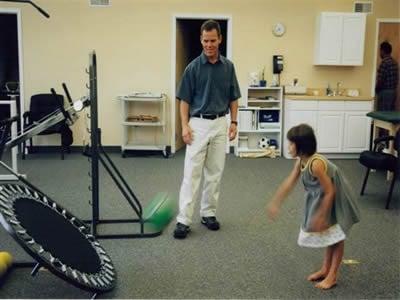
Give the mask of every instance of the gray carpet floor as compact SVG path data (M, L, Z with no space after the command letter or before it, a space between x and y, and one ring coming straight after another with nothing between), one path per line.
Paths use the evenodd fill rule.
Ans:
M327 291L318 290L305 277L320 267L323 255L323 249L300 248L296 242L303 211L303 190L300 182L287 200L279 218L275 223L270 223L265 216L265 205L281 182L292 168L293 161L282 158L272 159L244 159L228 154L222 185L218 214L222 229L217 232L208 231L200 222L197 205L192 231L186 240L176 240L172 237L175 221L169 224L161 236L155 238L104 240L99 241L112 258L118 273L117 287L112 291L97 298L113 298L226 299L332 299L400 299L400 183L395 189L390 210L385 210L384 206L389 185L383 172L371 173L365 196L358 198L363 220L353 228L345 246L344 260L356 260L357 264L342 264L337 286ZM78 153L67 155L66 160L61 161L58 154L31 154L28 159L20 162L20 172L27 175L28 180L45 192L54 200L82 219L90 219L91 213L89 183L87 159ZM165 159L161 156L133 157L123 158L115 152L111 157L144 205L159 191L167 191L177 199L180 183L182 179L184 151L179 151L173 158ZM1 281L0 298L90 298L91 294L74 287L45 270L31 278L28 269L14 269ZM132 218L131 210L103 169L100 178L101 185L100 196L101 216L107 218ZM365 169L355 160L335 160L336 164L344 170L358 195ZM16 260L29 260L28 256L1 226L0 231L0 251L11 252ZM101 227L106 232L130 232L131 226Z

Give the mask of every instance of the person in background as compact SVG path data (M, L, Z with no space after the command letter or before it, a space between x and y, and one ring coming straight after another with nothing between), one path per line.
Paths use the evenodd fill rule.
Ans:
M173 236L178 239L184 239L190 231L195 201L201 193L200 215L201 223L211 230L219 230L220 225L216 218L217 205L220 192L220 182L224 168L227 134L229 134L229 140L233 140L237 133L237 122L238 100L241 95L233 63L219 53L219 46L222 40L221 30L218 22L211 19L202 24L200 31L200 39L203 49L201 55L194 59L186 68L177 91L177 97L180 101L180 112L182 127L182 136L186 146L186 150L184 166L184 175L180 190L179 203L179 212ZM229 130L226 118L228 112L230 111L231 119ZM203 179L203 187L200 188L201 179Z
M375 90L377 97L377 105L376 110L381 111L391 111L395 109L395 103L397 96L397 87L399 83L399 72L398 63L393 59L391 55L392 51L392 47L390 43L386 42L382 42L380 46L380 51L381 63L377 71Z
M301 124L290 129L286 135L289 142L288 151L293 158L297 158L292 171L280 186L272 199L267 205L267 213L270 219L274 220L278 214L282 203L295 186L300 176L305 189L305 205L304 216L298 239L298 244L305 247L318 248L326 248L325 256L320 270L308 276L308 281L320 281L315 286L321 289L329 289L336 285L338 274L344 251L344 240L348 238L349 231L353 224L359 222L359 211L356 201L356 197L349 183L340 169L323 156L316 153L317 143L313 129L308 124Z

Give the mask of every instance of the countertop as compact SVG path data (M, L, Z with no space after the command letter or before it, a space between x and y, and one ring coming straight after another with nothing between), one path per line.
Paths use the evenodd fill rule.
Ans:
M312 95L294 95L286 94L284 99L299 100L311 100L318 101L316 100L323 101L370 101L374 100L374 98L370 96L359 96L355 97L345 96L332 96L320 95L316 96Z

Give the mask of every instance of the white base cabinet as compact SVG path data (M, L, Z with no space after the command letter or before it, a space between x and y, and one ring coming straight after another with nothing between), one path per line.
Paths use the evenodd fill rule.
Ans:
M343 152L347 152L350 153L354 152L359 153L369 148L371 119L372 118L366 117L365 112L344 112L344 128L351 128L351 130L345 130L343 140Z
M344 101L308 100L294 100L286 98L285 101L285 113L284 132L286 137L287 132L290 128L301 123L306 123L313 127L317 138L317 152L326 154L331 157L340 157L344 158L357 157L360 152L369 149L371 123L371 119L365 115L372 110L372 101L352 101L348 100ZM288 143L286 138L284 140L284 157L291 158L287 151Z
M343 132L343 127L344 113L336 111L318 111L317 130L317 143L319 152L340 152L342 148Z

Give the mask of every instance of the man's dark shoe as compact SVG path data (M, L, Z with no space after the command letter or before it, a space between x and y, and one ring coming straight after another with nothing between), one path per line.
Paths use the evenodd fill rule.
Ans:
M204 225L210 230L216 231L220 229L220 226L219 222L215 219L217 218L213 216L211 217L202 217L201 222Z
M174 235L173 233L174 238L179 239L185 239L187 235L190 231L190 227L181 223L178 222L174 231Z

